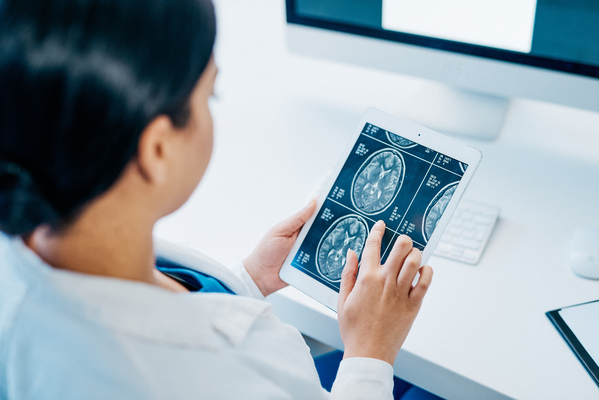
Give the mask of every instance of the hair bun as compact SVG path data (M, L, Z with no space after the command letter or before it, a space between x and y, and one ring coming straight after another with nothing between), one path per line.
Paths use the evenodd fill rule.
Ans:
M0 161L0 230L10 235L21 235L32 231L41 224L54 222L58 219L59 215L49 203L45 199L41 192L28 171L17 164L12 162L4 162Z

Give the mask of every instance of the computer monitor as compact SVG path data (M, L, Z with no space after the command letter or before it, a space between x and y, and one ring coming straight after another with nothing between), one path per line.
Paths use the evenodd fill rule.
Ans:
M297 53L356 64L424 78L437 82L410 103L411 107L401 109L398 113L437 130L486 138L494 138L501 129L509 98L527 98L599 112L599 1L593 0L286 0L288 48Z

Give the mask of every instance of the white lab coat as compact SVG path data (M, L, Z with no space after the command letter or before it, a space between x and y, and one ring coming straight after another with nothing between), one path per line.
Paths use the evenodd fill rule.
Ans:
M10 238L0 233L0 399L20 400L25 399L252 399L392 399L392 366L378 359L356 358L343 361L331 394L322 389L308 348L296 329L279 321L242 265L234 273L201 254L156 240L156 254L170 260L214 276L236 292L237 296L215 293L175 293L144 283L70 272L52 268L42 261L17 238Z

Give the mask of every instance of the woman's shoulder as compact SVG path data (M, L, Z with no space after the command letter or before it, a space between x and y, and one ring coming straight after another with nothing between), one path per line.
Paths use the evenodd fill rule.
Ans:
M27 281L21 270L23 266L18 255L20 251L19 245L20 239L6 235L0 232L0 346L0 371L6 370L6 366L10 352L14 351L13 339L17 334L15 330L16 321L20 315L29 290L29 286ZM0 376L0 397L2 397L1 388L8 382L5 382L6 376Z
M28 283L20 267L22 267L20 259L18 255L20 251L19 246L20 239L6 235L0 232L0 330L0 338L4 337L4 333L15 316L18 308L22 302L28 288Z
M24 378L45 379L45 389L50 393L62 393L71 376L86 376L74 390L95 385L98 393L113 393L119 385L133 397L143 392L144 387L137 387L131 382L161 382L164 388L181 375L191 382L198 373L206 375L200 381L204 390L212 389L211 380L217 382L230 373L231 365L242 376L262 374L269 383L274 375L282 382L299 380L307 385L315 380L308 351L298 331L279 321L269 304L261 300L221 293L175 293L144 283L75 273L47 268L42 265L23 265L35 261L18 242L5 237L0 237L0 257L11 264L1 263L2 272L9 271L14 275L12 281L21 282L23 290L18 289L3 278L0 282L0 320L6 319L5 311L10 303L13 317L9 323L10 335L0 335L0 364L10 364L10 368ZM203 255L187 249L165 249L162 245L156 253L181 262L192 260L198 264L184 263L208 273L215 273L222 279L230 273L223 266ZM38 393L31 392L36 386L23 379L19 387L34 399ZM284 362L293 358L298 364L291 372ZM63 367L49 371L46 366L55 364L58 359ZM12 295L10 302L4 289L10 286ZM255 371L255 360L260 360L259 372ZM163 369L164 364L171 366L168 372ZM103 388L102 382L112 383ZM145 368L138 368L140 360Z
M14 322L18 309L21 322L38 314L50 314L56 320L66 318L78 324L109 327L113 331L128 337L145 339L166 345L213 346L220 341L238 343L245 337L256 320L275 318L269 303L243 296L247 290L235 274L217 262L198 252L178 246L160 239L156 240L156 255L217 278L239 296L217 293L203 293L184 295L173 293L146 283L113 278L96 276L54 269L43 262L18 238L0 235L0 321L0 330L15 329Z

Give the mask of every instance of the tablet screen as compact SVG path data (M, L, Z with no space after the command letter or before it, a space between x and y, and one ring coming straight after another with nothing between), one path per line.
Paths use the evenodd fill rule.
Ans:
M371 228L379 220L383 220L386 225L381 251L381 261L385 261L398 235L406 234L411 237L416 248L423 250L429 240L467 168L466 164L407 139L395 133L384 130L372 124L366 123L309 230L290 264L328 287L338 292L348 249L355 251L359 259Z

